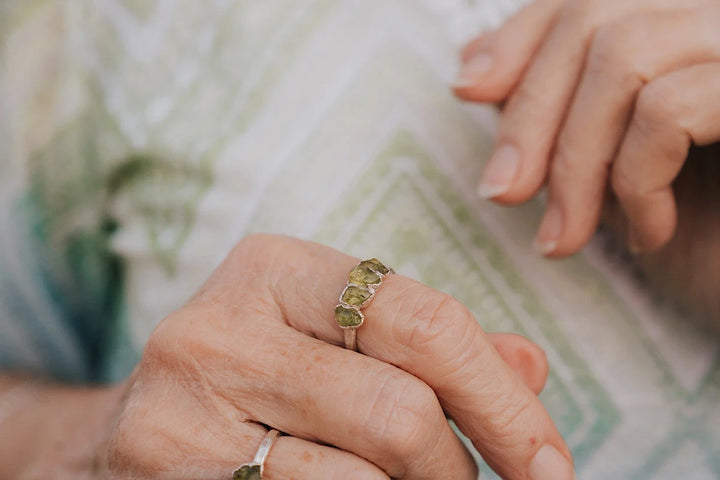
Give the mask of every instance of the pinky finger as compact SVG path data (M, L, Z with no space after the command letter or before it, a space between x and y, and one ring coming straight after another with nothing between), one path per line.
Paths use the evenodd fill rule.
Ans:
M677 224L676 205L671 185L683 166L691 144L706 145L720 140L720 63L701 64L671 73L650 82L640 91L633 116L613 167L612 176L612 186L628 218L630 226L630 249L636 252L657 250L671 239Z

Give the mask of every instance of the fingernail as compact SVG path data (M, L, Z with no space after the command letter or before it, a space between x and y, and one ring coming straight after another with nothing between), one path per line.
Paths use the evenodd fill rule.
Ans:
M556 449L550 445L544 445L536 454L530 464L528 473L530 480L575 480L575 475L572 463Z
M562 231L562 215L558 206L554 203L550 203L547 208L544 216L533 244L535 250L542 255L547 255L555 251L557 246L559 237Z
M463 65L457 78L453 83L452 86L456 88L464 88L477 85L485 74L491 69L493 62L492 56L488 53L484 52L479 52L471 58L468 62Z
M482 198L489 199L502 194L508 191L517 173L520 161L518 152L515 147L506 144L499 147L489 160L484 171L481 182L478 188L478 195Z

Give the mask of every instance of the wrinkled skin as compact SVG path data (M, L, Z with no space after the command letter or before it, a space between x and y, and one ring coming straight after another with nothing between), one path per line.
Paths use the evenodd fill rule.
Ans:
M366 321L358 331L358 353L341 348L344 336L332 313L349 271L358 260L326 247L285 237L258 235L243 240L188 304L164 320L153 333L126 391L108 447L108 470L112 479L225 479L240 463L251 460L268 426L288 434L277 440L266 462L264 479L445 478L475 480L478 466L446 422L449 415L506 480L520 480L548 469L548 450L558 479L573 478L570 453L536 395L547 377L547 364L541 349L517 335L484 333L467 309L454 299L398 274L386 276L373 301L364 310ZM545 463L535 461L539 451L545 452Z

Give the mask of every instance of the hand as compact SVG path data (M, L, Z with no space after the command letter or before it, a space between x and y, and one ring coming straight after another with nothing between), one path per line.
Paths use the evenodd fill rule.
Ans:
M355 259L320 245L266 235L249 237L239 244L190 303L163 321L152 334L132 381L109 448L108 462L112 478L226 479L238 464L251 460L268 426L288 434L277 439L265 465L265 479L314 478L341 479L413 479L446 478L476 480L478 470L471 456L450 428L445 415L451 416L495 470L508 480L570 480L573 475L569 451L537 397L547 375L547 364L540 348L516 335L486 335L466 308L450 297L397 274L386 277L373 302L363 310L367 320L357 333L359 353L342 349L343 333L334 320L334 307Z
M629 243L634 251L656 250L670 240L676 227L676 207L671 184L680 171L691 143L702 145L720 141L720 3L714 0L602 0L537 0L509 20L501 29L477 37L463 51L464 68L454 90L462 98L473 101L506 102L499 127L497 149L486 167L479 193L500 203L513 204L530 199L547 182L549 191L548 204L536 238L536 248L545 255L562 256L576 252L590 239L597 225L608 179L630 223Z

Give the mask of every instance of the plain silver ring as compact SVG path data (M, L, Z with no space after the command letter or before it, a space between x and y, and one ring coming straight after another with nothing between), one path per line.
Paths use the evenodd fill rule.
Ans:
M260 444L252 462L248 462L241 465L233 472L232 480L248 480L257 478L262 479L262 475L264 468L264 464L268 454L276 439L282 434L277 430L273 429L268 431Z
M357 351L357 328L345 328L344 331L344 338L345 348L353 351Z

